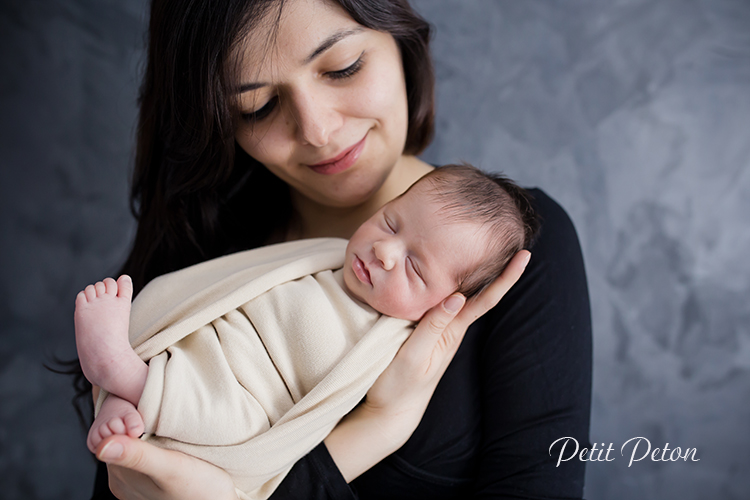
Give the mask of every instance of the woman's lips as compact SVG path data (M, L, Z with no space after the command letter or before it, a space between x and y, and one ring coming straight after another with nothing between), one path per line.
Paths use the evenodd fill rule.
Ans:
M335 157L313 165L309 165L307 166L317 173L327 175L335 174L346 170L352 166L358 159L363 151L367 135L367 133L360 141Z
M365 266L362 260L355 255L352 264L352 268L355 274L360 281L368 285L372 285L369 272Z

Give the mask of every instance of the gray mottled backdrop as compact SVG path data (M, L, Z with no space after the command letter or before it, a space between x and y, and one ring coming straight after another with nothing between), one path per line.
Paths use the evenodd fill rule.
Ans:
M595 364L591 440L614 445L613 461L588 464L587 499L745 499L750 497L750 210L750 0L505 0L418 0L414 4L436 27L434 50L439 84L437 138L424 157L436 164L465 159L488 169L502 170L526 185L541 186L567 209L578 228L588 272L594 319ZM135 101L145 21L144 0L4 0L0 6L0 246L0 499L46 499L85 498L91 489L94 466L69 401L73 394L68 381L45 370L41 363L74 354L72 319L74 294L87 283L115 272L125 254L134 227L127 211L127 173L132 160ZM638 435L649 439L654 447L697 448L698 462L629 461L618 451L625 441Z

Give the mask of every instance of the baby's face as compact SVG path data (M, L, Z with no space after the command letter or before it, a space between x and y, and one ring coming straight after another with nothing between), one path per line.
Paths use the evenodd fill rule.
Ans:
M441 206L429 196L425 187L418 185L403 196L387 204L357 229L347 245L344 272L344 281L350 293L383 314L409 320L418 320L430 309L456 290L461 275L478 264L485 238L477 225L470 223L446 222L436 213Z

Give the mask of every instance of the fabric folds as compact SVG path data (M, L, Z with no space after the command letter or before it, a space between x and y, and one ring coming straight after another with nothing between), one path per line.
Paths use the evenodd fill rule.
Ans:
M147 427L143 439L162 447L193 455L223 468L233 477L241 499L265 499L270 495L296 461L320 443L342 417L357 405L411 332L414 323L385 316L349 296L343 288L342 270L346 240L323 238L277 244L226 256L159 277L147 285L133 303L129 338L137 354L149 364L148 380L138 407ZM97 405L97 411L106 396L103 390Z

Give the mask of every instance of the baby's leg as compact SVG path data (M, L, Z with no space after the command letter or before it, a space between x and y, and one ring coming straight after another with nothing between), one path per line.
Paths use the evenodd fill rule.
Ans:
M87 440L87 446L93 454L96 448L103 439L114 434L128 435L132 437L139 437L143 432L144 428L144 424L141 416L134 405L127 401L111 394L104 402L89 432Z
M135 353L129 343L128 332L132 293L132 282L128 276L122 275L116 283L111 277L88 287L76 297L75 322L76 343L79 357L84 374L90 382L116 395L137 406L146 382L148 367Z

